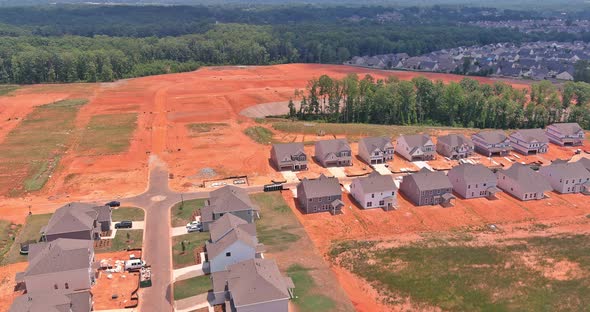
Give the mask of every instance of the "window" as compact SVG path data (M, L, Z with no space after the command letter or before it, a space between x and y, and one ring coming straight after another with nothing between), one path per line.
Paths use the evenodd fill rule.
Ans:
M226 257L231 257L231 252L226 252Z
M484 182L483 187L486 187L487 184L485 183Z
M65 289L69 289L69 284L67 283L65 283Z
M384 206L385 205L384 200L380 200L382 201L379 201L379 205L382 206Z
M376 196L373 194L371 194L371 198L374 198Z
M527 199L528 198L528 194L525 194L524 198Z
M392 192L392 196L396 195L395 194L395 192Z
M366 206L368 207L372 207L372 202L370 201L368 202L367 202Z
M58 289L58 285L56 284L54 284L54 289L57 290Z
M318 198L318 202L322 202L322 198L320 198L322 197Z
M471 187L471 185L468 185L468 189L472 188Z

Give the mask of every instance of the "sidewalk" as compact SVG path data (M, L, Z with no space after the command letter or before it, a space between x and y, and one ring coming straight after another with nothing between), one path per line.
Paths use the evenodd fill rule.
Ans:
M190 312L199 309L207 307L210 312L214 312L213 306L210 305L209 300L210 293L205 293L199 295L175 301L174 306L176 312Z
M205 275L204 271L203 270L203 265L202 263L200 264L191 266L179 269L174 270L173 273L173 281L183 280L199 276Z

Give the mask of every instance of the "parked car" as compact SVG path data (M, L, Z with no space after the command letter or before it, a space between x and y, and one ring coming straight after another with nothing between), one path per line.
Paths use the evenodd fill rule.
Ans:
M106 206L115 207L120 207L120 202L118 201L111 201L105 204Z
M240 179L238 180L234 180L233 183L235 185L239 185L246 184L246 181L244 179Z
M129 229L133 227L132 221L122 221L115 224L115 229Z
M199 221L192 221L186 225L186 228L188 233L195 232L200 232L203 230L202 223Z
M29 248L31 244L35 244L36 242L33 240L29 240L31 241L27 241L20 244L20 249L19 251L21 255L28 255L29 251Z
M125 270L128 271L137 271L141 269L141 268L145 266L145 262L143 260L139 259L130 259L132 260L127 260L125 263Z

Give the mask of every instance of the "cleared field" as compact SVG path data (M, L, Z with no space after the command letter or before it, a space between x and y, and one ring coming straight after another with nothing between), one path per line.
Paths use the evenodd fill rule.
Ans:
M189 222L193 221L192 218L196 211L205 206L205 199L196 199L194 200L188 200L183 203L178 203L172 207L171 212L171 222L173 227L185 226Z
M513 238L482 242L468 235L446 237L442 233L438 238L422 240L405 245L398 242L360 241L347 241L334 244L329 253L332 261L368 281L388 305L407 305L408 297L413 308L418 310L431 309L435 306L443 310L454 311L584 311L590 304L590 300L586 295L590 289L590 235L561 235Z
M227 123L191 123L186 125L186 126L189 131L191 136L193 136L204 133L208 133L217 130L215 129L225 128L229 126Z
M137 126L138 115L135 113L127 113L125 114L113 114L92 116L90 121L83 133L81 140L77 148L80 153L84 155L92 155L115 154L123 153L129 149L131 138Z
M41 214L39 215L34 215L28 216L24 225L17 234L15 240L10 249L5 255L5 256L1 263L3 265L19 262L27 261L27 256L21 255L19 251L20 249L20 244L29 241L37 241L41 238L40 232L42 227L46 226L50 219L53 214Z
M272 143L273 141L273 133L269 129L259 126L254 126L247 128L244 132L246 135L256 142L260 144L263 144L267 145Z
M205 243L209 238L209 232L195 232L173 237L172 242L173 269L177 269L197 264L196 263L198 254L205 245Z
M195 277L180 281L174 282L174 300L179 300L187 298L208 292L212 288L212 284L209 275Z
M83 98L73 100L65 100L37 107L15 128L7 135L4 141L0 146L0 173L0 191L7 191L10 196L19 196L27 192L39 191L45 184L58 165L62 155L67 148L75 128L74 121L79 110L87 101Z
M112 213L112 220L115 221L121 221L125 220L132 221L143 221L145 216L145 213L143 209L134 207L120 207L118 208L113 210Z

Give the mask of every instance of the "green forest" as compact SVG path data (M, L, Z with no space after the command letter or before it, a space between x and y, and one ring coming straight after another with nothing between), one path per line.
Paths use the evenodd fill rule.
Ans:
M516 42L540 40L590 40L590 33L569 34L553 33L541 33L527 34L507 29L501 31L457 24L474 20L497 20L519 18L543 18L540 13L525 11L454 7L406 7L394 8L377 6L357 7L300 5L254 6L142 6L56 5L39 7L16 7L0 8L0 83L29 84L47 82L86 82L105 81L156 74L189 71L205 65L261 65L287 63L341 63L356 55L371 55L403 52L416 55L451 47L499 42ZM388 13L386 22L382 18L384 13Z
M289 103L289 117L304 120L319 120L329 122L386 124L403 125L424 124L476 128L500 128L504 129L527 128L542 128L553 122L578 122L584 129L590 129L590 84L582 82L566 82L560 91L548 81L532 84L531 89L517 89L505 83L497 82L492 85L480 83L475 79L465 78L458 83L454 82L446 84L441 81L432 81L423 77L417 77L410 81L401 81L393 77L386 80L376 80L370 75L360 78L353 73L340 80L325 75L309 81L307 90L296 90L293 99ZM295 100L301 102L298 109Z

